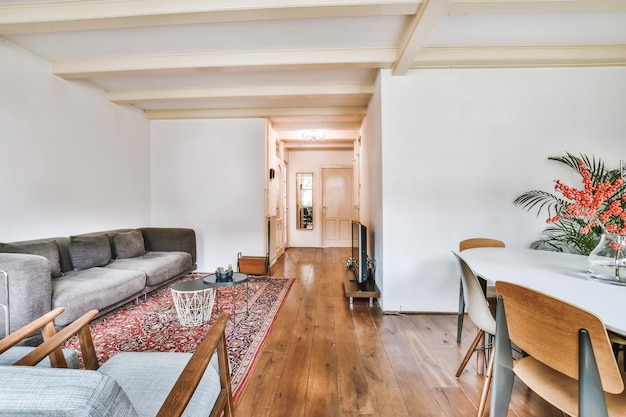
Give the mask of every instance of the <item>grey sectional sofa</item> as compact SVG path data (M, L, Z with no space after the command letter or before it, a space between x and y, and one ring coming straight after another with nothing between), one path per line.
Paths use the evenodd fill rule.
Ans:
M0 303L9 305L10 333L59 306L65 307L65 312L55 320L55 326L64 327L89 310L98 309L101 315L171 282L196 268L196 242L195 233L192 229L174 228L141 228L111 230L66 237L58 237L0 244L0 269L8 274L8 297L0 274ZM0 309L0 338L5 335L6 316Z

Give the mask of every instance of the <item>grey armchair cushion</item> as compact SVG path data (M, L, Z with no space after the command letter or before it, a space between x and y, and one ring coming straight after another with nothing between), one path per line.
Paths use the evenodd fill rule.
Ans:
M61 369L18 366L3 367L0 371L0 416L57 417L100 417L104 416L115 417L133 417L137 415L128 397L116 381L96 371L69 369Z
M79 271L93 267L106 266L111 260L111 248L109 240L106 235L97 235L93 236L72 236L69 245L69 254L74 271Z
M13 346L6 351L0 354L0 366L8 366L12 365L20 359L32 351L35 347L27 346ZM79 369L80 363L77 351L70 349L63 349L63 353L68 366L68 368ZM35 366L43 367L51 367L49 357L46 357Z
M114 234L112 240L116 257L120 259L136 257L144 255L146 253L144 241L142 233L137 230L135 231L123 232Z
M112 378L124 389L137 413L142 417L155 416L170 392L176 381L192 355L191 353L168 352L122 352L113 356L100 367L98 371ZM208 416L213 407L221 389L216 355L214 355L188 405L182 417Z
M60 263L60 256L58 247L55 241L51 239L51 241L36 243L18 243L12 244L0 243L0 252L5 253L13 253L37 255L47 258L50 264L51 270L51 276L54 278L59 277L63 275Z

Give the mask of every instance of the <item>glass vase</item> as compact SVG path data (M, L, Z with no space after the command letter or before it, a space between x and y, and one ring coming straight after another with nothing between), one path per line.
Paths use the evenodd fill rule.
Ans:
M626 236L614 234L603 234L598 244L590 254L588 260L588 271L590 278L620 285L626 285Z

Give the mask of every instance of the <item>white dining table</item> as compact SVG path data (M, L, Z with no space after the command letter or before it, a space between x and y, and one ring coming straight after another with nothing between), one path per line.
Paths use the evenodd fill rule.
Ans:
M587 274L588 260L587 256L538 250L505 248L475 248L465 250L459 253L476 275L485 279L488 283L493 284L497 281L506 281L522 285L537 290L566 301L592 312L601 318L607 329L626 336L626 286L611 284L590 279Z

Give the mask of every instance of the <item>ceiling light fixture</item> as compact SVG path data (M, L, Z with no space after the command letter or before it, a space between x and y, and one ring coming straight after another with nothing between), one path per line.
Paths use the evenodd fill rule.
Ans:
M302 137L311 141L315 141L323 139L325 136L325 132L321 130L308 130L310 131L305 131L302 133Z

